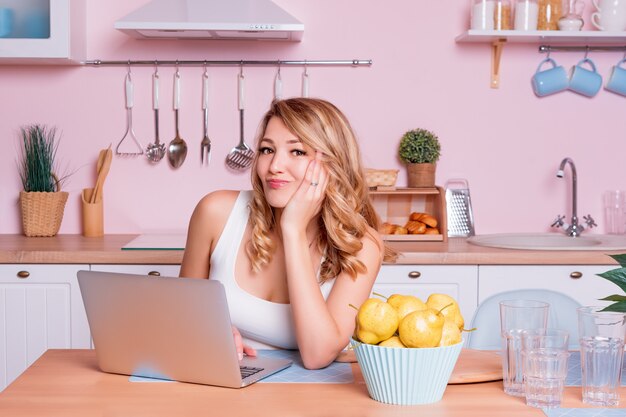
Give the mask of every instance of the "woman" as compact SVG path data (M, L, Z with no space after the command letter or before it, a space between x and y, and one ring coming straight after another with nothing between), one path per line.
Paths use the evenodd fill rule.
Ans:
M186 246L180 274L184 277L218 279L225 285L239 356L255 354L254 341L284 349L299 349L304 366L313 369L325 367L344 349L354 331L356 311L348 305L359 305L368 298L383 259L384 246L377 232L378 218L369 200L356 139L346 118L334 105L319 99L295 98L273 102L262 122L252 169L252 191L218 191L208 194L198 203L190 221ZM248 339L244 345L241 335Z

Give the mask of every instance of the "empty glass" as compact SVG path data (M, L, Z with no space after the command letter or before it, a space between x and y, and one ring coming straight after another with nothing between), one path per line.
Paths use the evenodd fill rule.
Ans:
M534 329L522 331L522 359L524 382L524 389L527 405L539 408L552 408L560 406L562 397L564 384L567 373L567 362L570 355L568 351L569 334L566 330L554 329Z
M626 191L620 190L612 190L604 192L604 204L606 228L606 233L611 234L624 234L626 231Z
M523 381L523 372L521 354L522 341L521 338L523 330L545 329L547 325L549 307L549 303L532 300L506 300L499 303L500 307L501 330L502 344L502 360L503 380L504 390L507 394L521 397L525 396Z
M578 317L581 359L582 381L582 402L588 404L606 407L619 405L619 389L621 382L622 367L624 352L624 340L626 333L626 313L616 312L603 312L601 307L582 307L578 309Z

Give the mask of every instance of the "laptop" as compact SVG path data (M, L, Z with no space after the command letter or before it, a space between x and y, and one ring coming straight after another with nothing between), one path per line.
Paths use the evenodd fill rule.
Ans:
M290 366L290 360L244 356L243 361L238 360L224 287L219 281L203 279L190 279L171 277L154 277L122 273L78 271L78 280L97 356L99 368L105 372L235 388L241 388Z

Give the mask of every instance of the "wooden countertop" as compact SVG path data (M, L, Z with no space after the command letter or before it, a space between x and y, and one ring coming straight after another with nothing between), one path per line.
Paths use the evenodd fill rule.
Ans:
M133 234L107 235L100 238L87 238L80 235L58 235L54 237L38 238L4 234L0 236L0 264L181 264L183 251L179 250L121 250L122 247L137 236ZM500 249L483 247L470 244L463 238L452 238L447 242L394 242L390 245L402 254L396 264L472 265L534 265L538 264L555 265L608 265L616 263L606 255L621 252L584 251L539 251Z
M270 416L339 416L343 417L412 416L434 417L471 416L546 417L542 410L526 406L524 399L503 394L502 381L448 386L441 401L429 405L400 406L380 403L370 398L358 365L353 364L354 382L345 384L275 383L257 383L242 389L233 389L182 383L131 383L127 376L102 373L97 368L95 350L49 350L0 394L0 415L13 417L144 416L158 417L163 416L227 416L231 417ZM565 387L562 408L584 408L580 387ZM626 392L626 388L621 388L622 399Z

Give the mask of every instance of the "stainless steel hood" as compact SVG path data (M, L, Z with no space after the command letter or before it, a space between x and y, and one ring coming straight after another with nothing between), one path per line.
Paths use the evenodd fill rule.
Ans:
M113 27L136 38L145 39L155 38L182 39L207 39L268 40L301 41L305 25L270 0L153 0L117 21Z

